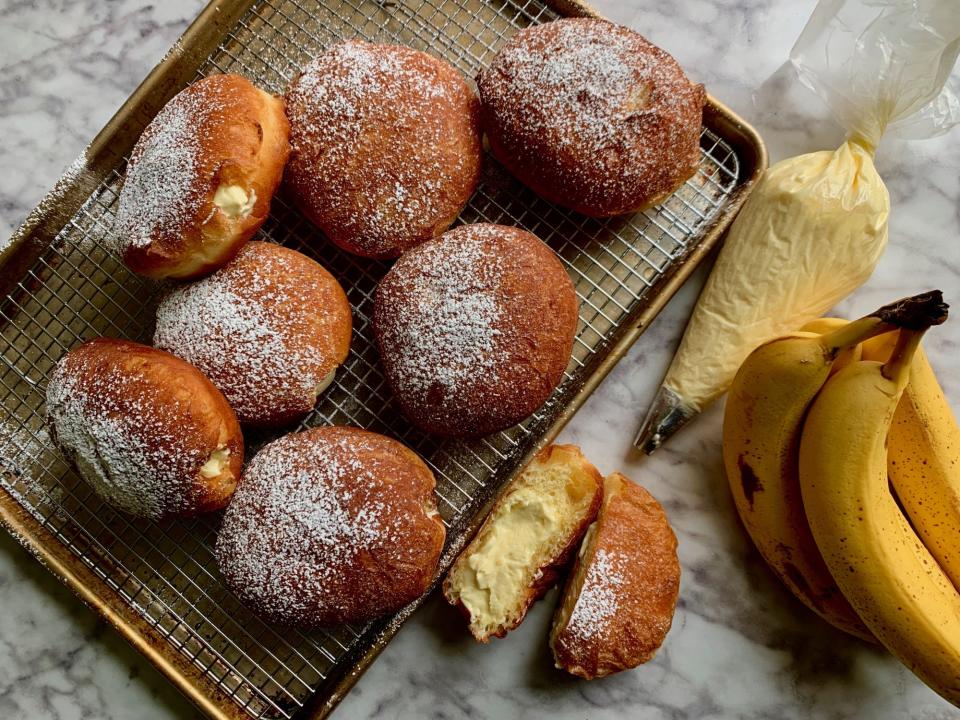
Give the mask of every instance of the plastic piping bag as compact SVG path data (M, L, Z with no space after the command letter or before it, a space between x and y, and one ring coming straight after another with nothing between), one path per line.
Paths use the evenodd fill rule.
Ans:
M686 328L681 343L635 441L638 447L649 453L726 391L744 358L757 346L819 317L870 277L887 243L888 192L873 163L873 153L886 132L908 138L924 138L942 134L960 122L960 102L945 84L960 52L960 0L820 0L789 56L802 82L822 98L847 133L847 139L835 152L824 151L788 158L768 168L732 225Z

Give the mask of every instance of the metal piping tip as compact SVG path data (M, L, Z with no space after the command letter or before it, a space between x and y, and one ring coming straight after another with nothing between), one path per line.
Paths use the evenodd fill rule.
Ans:
M692 418L697 415L699 411L683 401L677 393L662 385L658 390L636 437L633 443L637 448L649 455L655 451Z

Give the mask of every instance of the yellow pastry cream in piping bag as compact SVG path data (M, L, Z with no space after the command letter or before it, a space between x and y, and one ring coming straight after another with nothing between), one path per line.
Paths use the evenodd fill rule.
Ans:
M782 160L765 171L732 225L687 326L678 349L635 441L648 454L727 390L744 358L757 346L822 315L870 277L886 246L890 204L888 192L874 165L873 152L886 130L914 139L944 133L960 120L960 101L944 86L960 50L960 11L953 0L821 0L790 55L802 82L820 95L848 132L848 139L837 150L810 153Z

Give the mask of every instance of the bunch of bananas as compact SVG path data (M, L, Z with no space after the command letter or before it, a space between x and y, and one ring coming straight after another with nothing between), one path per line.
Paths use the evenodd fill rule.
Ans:
M729 393L723 427L723 454L726 473L742 522L765 560L797 598L831 624L866 641L878 641L945 699L960 706L960 429L919 344L925 329L945 321L947 309L938 290L896 302L854 322L826 318L758 347L743 363Z

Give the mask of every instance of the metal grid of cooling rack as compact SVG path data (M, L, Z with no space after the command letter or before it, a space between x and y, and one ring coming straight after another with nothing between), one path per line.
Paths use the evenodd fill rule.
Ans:
M110 254L108 240L123 168L119 166L73 217L0 306L1 337L0 394L4 414L0 430L0 481L36 519L251 717L290 718L297 713L337 667L371 643L375 627L343 627L306 633L272 628L248 613L220 583L211 552L218 516L151 525L137 524L103 504L53 450L42 419L45 377L68 348L100 334L149 341L158 286L132 274ZM335 383L301 426L348 423L396 436L422 455L435 471L441 513L453 543L462 542L462 526L478 509L482 494L511 476L528 448L547 430L628 325L628 318L650 299L651 288L691 249L737 185L739 159L729 145L705 127L701 139L702 156L698 173L661 206L627 219L593 220L550 205L522 187L489 158L481 186L461 217L461 222L497 222L521 226L542 238L558 253L576 284L581 306L575 348L563 382L542 410L516 428L475 441L442 441L417 431L400 416L379 369L369 329L373 290L388 265L349 256L330 244L279 195L260 237L303 251L323 263L346 288L355 316L352 350ZM520 27L557 17L538 0L269 0L253 6L230 31L198 73L239 72L278 93L306 60L329 44L346 37L405 43L441 55L472 77L505 38ZM270 437L249 438L252 447Z

